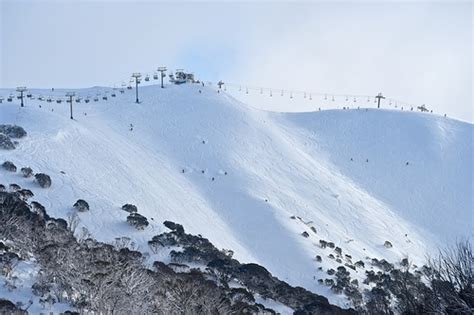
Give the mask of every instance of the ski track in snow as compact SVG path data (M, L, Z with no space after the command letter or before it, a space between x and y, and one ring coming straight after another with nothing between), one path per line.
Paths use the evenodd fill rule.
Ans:
M279 113L256 110L239 102L227 94L199 86L167 86L167 89L150 86L140 88L141 104L134 104L134 90L105 101L73 104L75 120L69 120L69 105L28 100L21 110L16 102L0 104L0 123L13 123L24 127L28 134L13 151L0 151L1 160L12 160L18 167L31 166L35 172L43 172L51 176L53 183L51 189L41 189L32 180L0 170L0 183L14 183L33 190L36 200L43 204L52 216L67 218L75 201L80 198L89 202L91 211L79 214L81 224L99 240L111 242L117 237L128 236L145 252L147 241L164 230L162 222L168 219L182 224L188 232L209 238L217 247L234 250L236 258L244 262L256 262L266 267L278 278L328 297L332 303L348 306L344 297L331 294L328 288L317 283L318 278L328 278L324 270L340 265L326 257L332 250L319 248L319 240L332 241L356 261L368 257L385 258L393 263L407 256L419 265L424 262L426 253L459 237L472 237L473 186L472 179L473 125L433 115L382 110L333 110L303 113ZM149 218L150 226L143 231L136 231L125 223L127 213L119 209L125 203L137 204L139 212ZM93 95L104 88L75 90L80 96ZM32 90L35 94L64 95L62 90L50 91ZM353 277L362 277L364 270L350 271ZM388 250L382 244L388 239L394 247ZM316 255L323 256L323 262L318 264L313 260ZM302 231L308 231L310 238L301 237ZM292 215L300 217L304 221L289 219ZM0 94L9 94L11 90L0 90ZM316 228L317 234L310 230L311 225Z

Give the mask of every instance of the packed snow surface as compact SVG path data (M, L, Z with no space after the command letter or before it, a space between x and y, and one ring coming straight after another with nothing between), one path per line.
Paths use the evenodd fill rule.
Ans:
M140 104L135 103L135 91L128 91L106 101L73 103L74 120L69 119L69 104L64 101L65 91L32 90L36 96L41 93L62 96L62 104L28 99L24 108L20 108L18 99L0 104L0 124L16 124L25 128L29 136L18 140L17 150L0 151L0 163L8 159L20 167L27 166L51 176L53 184L49 189L41 189L33 180L0 169L0 183L14 183L33 190L36 200L44 205L52 216L67 218L77 198L89 202L90 211L79 215L82 227L86 227L98 240L111 242L117 237L130 236L144 252L151 237L164 231L163 220L170 220L183 224L187 232L205 236L219 248L232 249L241 262L257 262L283 280L329 297L331 302L345 306L342 296L330 296L329 289L317 283L318 278L328 278L324 271L339 265L327 257L332 250L319 247L320 239L333 242L355 261L371 256L395 262L406 257L422 265L426 254L461 237L473 237L473 125L439 116L403 111L367 109L333 110L299 113L279 113L259 110L249 107L223 92L198 85L176 86L148 86L140 88ZM119 208L126 203L133 203L151 224L143 231L137 231L126 223L127 213ZM99 87L74 91L80 96L94 95L107 89ZM323 257L321 264L314 261L316 254ZM384 241L390 241L392 248L384 247ZM0 94L8 95L11 91L1 89Z

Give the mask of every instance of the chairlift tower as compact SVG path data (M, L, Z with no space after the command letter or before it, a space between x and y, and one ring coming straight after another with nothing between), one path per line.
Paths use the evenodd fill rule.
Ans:
M140 83L141 73L133 73L132 76L135 80L136 88L136 101L137 105L139 103L138 92L138 84Z
M157 71L158 71L162 74L160 75L161 81L161 88L164 88L163 81L163 79L166 75L163 73L168 70L167 69L165 66L161 66L163 67L158 67Z
M375 98L377 99L378 107L376 108L380 108L380 103L381 99L385 99L385 97L381 94L383 93L379 93Z
M73 117L73 111L72 106L73 102L73 98L75 95L75 93L73 92L67 92L66 95L66 97L69 97L69 101L68 101L70 104L70 118L72 121Z
M24 92L28 89L25 87L17 87L16 90L18 92L20 92L21 106L22 107L24 107L24 95L23 97Z
M224 83L221 79L217 84L219 87L220 90L222 87L223 84L224 86Z

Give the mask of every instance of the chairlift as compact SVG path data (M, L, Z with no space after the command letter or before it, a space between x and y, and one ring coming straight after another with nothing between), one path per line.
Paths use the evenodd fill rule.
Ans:
M263 94L263 89L260 89L260 94Z
M62 103L62 99L58 98L60 99L58 99L55 101L59 104Z
M325 94L324 100L325 100L329 99L327 98L327 94Z
M368 97L367 100L367 102L370 102L370 97Z
M290 99L294 98L293 97L293 93L291 91L290 93Z
M281 94L282 97L284 95L284 91L282 89Z
M145 76L145 81L148 81L146 82L150 81L150 78L148 74Z
M0 96L0 103L2 103L4 99L3 96Z
M131 87L133 86L129 85L128 84L127 89L131 90L133 88Z
M347 95L346 98L346 102L349 100Z
M27 93L26 97L27 95L27 98L31 98L32 96L32 94L31 93Z
M89 103L90 101L89 95L85 100L85 103Z
M52 102L52 100L51 96L47 98L47 102L50 103Z
M153 76L154 81L155 80L159 80L157 79L159 78L157 73L155 72Z
M355 96L353 101L354 103L357 102L356 98Z
M44 101L44 98L41 94L38 98L38 100L43 101Z
M105 94L102 98L103 100L107 100L108 98Z
M270 97L272 97L272 91L270 89Z
M76 104L77 103L80 103L81 101L81 97L80 99L79 97L75 99Z
M332 97L332 102L336 101L335 100L334 94Z
M111 97L116 97L116 93L114 92L112 92L111 95Z
M248 88L246 88L246 94L249 94Z
M309 100L312 100L312 94L310 92L309 96Z
M8 102L12 102L13 98L13 96L11 93L7 99Z
M304 92L304 97L306 100L306 92Z
M99 100L98 96L94 97L94 102L98 102Z

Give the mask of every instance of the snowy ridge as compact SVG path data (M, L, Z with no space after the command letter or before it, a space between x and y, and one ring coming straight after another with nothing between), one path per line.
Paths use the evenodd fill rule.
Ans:
M146 252L147 241L164 229L161 223L165 220L180 222L191 234L202 234L218 247L234 250L236 258L243 262L258 262L281 279L328 297L331 302L346 306L345 297L331 294L329 288L316 283L318 278L327 278L326 269L337 267L338 263L326 257L332 250L318 246L321 239L333 242L355 261L371 257L384 258L395 262L407 256L419 265L423 263L427 252L458 237L472 237L473 183L473 125L443 117L416 113L379 110L338 110L307 113L276 113L252 109L223 93L196 85L166 86L147 86L140 89L141 104L134 104L135 93L130 91L106 101L73 104L75 120L69 120L69 105L28 100L25 108L20 108L17 102L0 104L0 122L21 125L28 133L28 137L21 140L15 151L0 151L1 161L10 160L20 167L27 166L50 175L54 184L49 189L37 191L35 199L46 206L52 216L66 218L78 198L89 201L91 211L80 214L81 223L100 241L112 241L115 237L129 236ZM119 208L126 203L134 203L151 224L145 231L136 231L125 222L126 213ZM0 171L0 183L16 183L25 188L37 186L29 180ZM85 96L101 88L75 90ZM37 93L64 95L64 91L32 91ZM384 241L391 241L393 248L384 248ZM316 254L323 257L321 264L314 261ZM308 237L300 235L306 230Z

